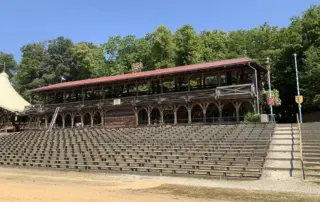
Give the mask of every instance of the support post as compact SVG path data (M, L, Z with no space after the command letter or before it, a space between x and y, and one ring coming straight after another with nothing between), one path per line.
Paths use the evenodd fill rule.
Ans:
M49 116L45 115L45 129L48 129L48 117Z
M100 113L101 117L101 126L104 126L104 111L102 109Z
M62 119L62 127L64 130L65 126L65 115L63 114L61 115Z
M94 116L93 115L95 114L90 113L91 123L91 127L95 126L94 125Z
M219 101L219 109L218 107L219 113L219 123L223 122L222 121L222 117L223 103L222 105Z
M178 124L177 123L177 109L176 105L173 106L174 116L174 125Z
M191 108L189 105L187 110L188 112L188 124L191 124L192 122L191 109Z
M149 107L147 108L148 120L148 126L152 125L151 124L151 108Z
M297 88L297 92L298 96L300 96L300 92L299 81L298 71L297 64L297 55L295 52L294 56L295 60L295 64L296 78ZM299 111L299 115L300 123L304 123L302 121L302 112L301 107L302 109L301 103L298 104Z
M84 126L84 118L82 112L81 114L81 128L85 127Z
M73 113L72 115L71 113L71 128L74 128L74 118L75 118Z
M161 125L164 124L164 120L163 113L164 109L165 108L161 107L160 112L160 123Z

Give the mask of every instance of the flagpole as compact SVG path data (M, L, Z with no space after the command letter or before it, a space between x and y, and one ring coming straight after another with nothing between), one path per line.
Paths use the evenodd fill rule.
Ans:
M268 73L268 78L269 94L269 99L273 98L272 97L271 89L271 85L270 70L269 57L267 57ZM272 123L274 121L273 114L273 105L271 104L269 104L270 108L270 118L272 119Z
M299 97L300 95L299 80L298 75L297 60L297 55L298 54L294 53L295 65L296 77L297 89L297 93ZM299 115L300 123L302 123L302 116L301 103L298 104L299 111Z

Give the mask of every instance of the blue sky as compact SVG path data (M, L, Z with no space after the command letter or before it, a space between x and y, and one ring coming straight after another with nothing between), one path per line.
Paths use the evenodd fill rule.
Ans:
M14 54L15 58L19 61L21 57L20 47L28 43L37 42L54 38L58 36L64 36L70 38L75 42L88 41L100 44L106 42L109 36L134 34L139 37L143 36L147 33L153 31L158 25L163 24L174 31L184 24L190 24L195 28L197 32L204 30L220 29L226 31L241 29L249 29L266 22L272 25L283 26L287 26L290 22L290 17L299 15L312 4L319 4L319 0L159 0L157 1L145 0L46 0L0 0L0 51Z

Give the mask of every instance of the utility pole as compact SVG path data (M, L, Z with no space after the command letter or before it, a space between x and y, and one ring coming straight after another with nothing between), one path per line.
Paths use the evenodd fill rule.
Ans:
M267 62L268 74L268 78L269 94L269 99L270 101L272 97L271 88L271 81L270 70L270 66L269 57L267 57ZM272 123L274 121L273 112L273 104L269 103L268 103L270 107L270 119L272 119Z
M294 53L295 65L296 76L297 90L297 94L300 98L300 94L299 81L298 73L297 62L297 55L298 54ZM300 101L298 104L299 111L299 115L300 123L302 123L302 115L301 106L302 108Z

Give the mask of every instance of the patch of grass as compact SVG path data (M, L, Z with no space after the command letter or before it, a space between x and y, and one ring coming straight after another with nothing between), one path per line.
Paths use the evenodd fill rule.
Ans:
M221 200L229 201L246 202L256 202L260 201L275 202L306 202L304 201L313 202L320 202L320 195L308 195L301 193L278 192L266 191L244 190L240 189L220 188L214 188L198 187L178 185L165 184L158 187L146 189L140 191L145 191L153 193L168 194L177 196L181 196L193 198L199 198Z

